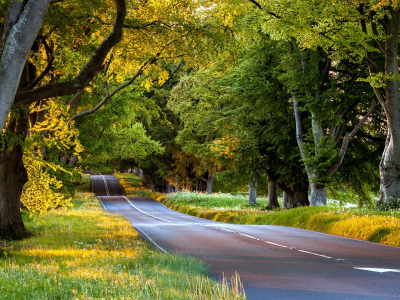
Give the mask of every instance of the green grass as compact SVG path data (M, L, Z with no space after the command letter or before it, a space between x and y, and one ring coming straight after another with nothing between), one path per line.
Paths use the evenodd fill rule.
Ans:
M1 299L244 299L244 296L233 294L226 279L223 285L207 278L207 267L196 259L179 255L166 255L156 251L141 239L130 223L122 216L106 213L93 195L81 191L73 200L73 208L52 211L43 217L36 216L32 219L30 213L24 212L22 217L32 237L19 241L0 241L0 291ZM79 188L87 190L90 184L90 178L85 175Z

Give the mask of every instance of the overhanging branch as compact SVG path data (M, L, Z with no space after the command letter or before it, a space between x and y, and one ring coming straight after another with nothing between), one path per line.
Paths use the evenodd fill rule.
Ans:
M125 0L115 0L117 11L117 15L112 30L97 48L92 56L73 79L67 81L56 83L47 84L32 90L19 92L14 99L14 104L29 104L43 99L56 97L73 94L77 93L87 86L89 82L93 79L101 68L104 61L110 51L122 38L122 33L126 12L126 5Z
M110 99L116 94L120 91L133 83L135 79L141 75L147 66L153 63L158 59L155 57L146 62L129 81L124 84L120 86L110 94L108 92L108 88L106 91L106 96L100 101L98 105L91 109L83 111L72 116L69 120L70 121L76 120L76 119L86 115L91 114L95 112L100 108Z

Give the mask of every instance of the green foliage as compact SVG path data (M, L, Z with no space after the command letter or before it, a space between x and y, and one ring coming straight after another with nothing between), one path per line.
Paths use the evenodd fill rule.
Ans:
M311 133L305 137L306 142L304 143L305 157L306 158L302 159L303 163L311 167L310 173L312 174L312 182L319 186L324 186L328 185L332 178L325 176L329 171L334 163L338 161L338 150L335 146L334 142L331 140L326 141L325 137L320 139L315 144L315 135Z
M5 151L6 149L13 150L14 146L18 145L23 146L25 139L25 134L21 133L15 134L14 132L17 120L21 118L27 118L29 111L22 105L17 106L13 105L11 109L7 124L3 129L0 138L0 151Z
M394 73L386 75L385 75L381 72L377 72L379 73L372 74L367 78L362 78L358 79L358 81L363 82L368 82L371 86L375 88L379 88L386 87L386 82L389 81L398 81L400 80L400 76L398 73Z
M158 114L157 107L143 95L144 91L142 88L136 87L126 89L117 96L106 103L101 113L96 113L92 115L88 115L76 121L77 126L81 132L80 137L80 141L85 149L80 164L85 168L106 171L108 166L115 166L116 162L130 159L139 160L143 160L152 155L162 153L163 148L159 142L153 140L148 134L145 129L144 123L151 123L153 118L157 118ZM83 97L88 106L92 103L100 100L93 94L89 94Z

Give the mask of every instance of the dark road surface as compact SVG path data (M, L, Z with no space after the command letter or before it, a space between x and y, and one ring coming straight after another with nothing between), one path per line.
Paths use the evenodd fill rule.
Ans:
M220 278L222 274L231 275L237 270L243 282L247 299L400 299L400 248L383 245L288 227L261 225L235 225L211 221L186 215L169 209L153 199L145 197L122 197L122 190L115 176L92 176L92 190L98 197L107 211L125 216L145 239L161 252L174 252L195 256L209 264L211 277Z

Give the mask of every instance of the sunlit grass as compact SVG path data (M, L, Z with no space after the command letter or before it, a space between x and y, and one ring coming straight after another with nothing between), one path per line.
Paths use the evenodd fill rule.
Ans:
M1 299L200 299L244 299L243 295L234 295L228 286L211 280L206 277L207 269L204 264L193 258L177 255L166 255L156 251L141 239L130 223L122 216L106 213L91 193L80 192L73 200L74 208L53 211L42 217L30 218L30 214L24 213L24 221L31 234L30 238L19 241L3 241L0 245L0 291ZM88 188L89 180L86 176L83 180L82 188Z

